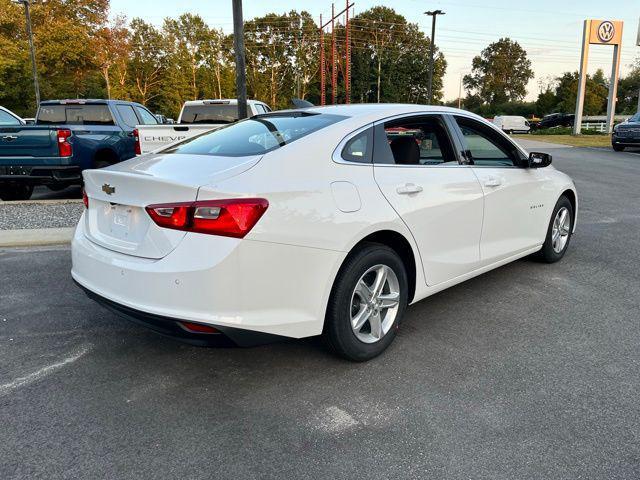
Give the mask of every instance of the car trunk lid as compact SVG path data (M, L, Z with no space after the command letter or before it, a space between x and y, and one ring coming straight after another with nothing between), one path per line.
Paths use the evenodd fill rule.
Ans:
M85 231L88 238L103 247L125 254L141 257L159 259L169 254L185 236L185 232L161 227L155 224L144 208L152 204L196 201L199 186L220 181L242 173L257 163L261 157L222 157L199 155L158 154L142 156L101 170L88 170L84 172L85 190L90 203L85 219Z

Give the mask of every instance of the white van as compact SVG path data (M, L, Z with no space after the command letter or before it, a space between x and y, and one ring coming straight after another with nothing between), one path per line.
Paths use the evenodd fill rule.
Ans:
M496 116L493 120L493 124L507 133L513 133L517 132L522 133L529 133L530 129L530 124L524 117L520 116Z

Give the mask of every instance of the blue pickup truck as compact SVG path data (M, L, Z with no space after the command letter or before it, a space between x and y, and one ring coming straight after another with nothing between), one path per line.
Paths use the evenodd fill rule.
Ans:
M40 102L35 125L26 125L19 123L15 125L0 124L0 200L29 200L35 185L45 185L54 191L83 182L81 173L84 169L101 168L134 157L138 147L136 125L154 125L158 123L156 117L142 105L136 103L116 100L58 100Z

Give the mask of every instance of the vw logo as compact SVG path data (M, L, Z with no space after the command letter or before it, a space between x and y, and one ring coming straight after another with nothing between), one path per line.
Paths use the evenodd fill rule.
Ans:
M609 21L604 21L599 25L597 33L599 38L602 42L608 42L612 40L615 34L615 29L613 23Z

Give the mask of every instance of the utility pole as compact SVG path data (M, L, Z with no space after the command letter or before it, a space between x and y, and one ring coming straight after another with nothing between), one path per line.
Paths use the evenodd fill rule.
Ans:
M441 10L436 10L432 11L427 11L423 13L427 15L432 16L432 29L430 51L429 77L428 82L428 104L432 104L433 100L433 89L432 91L433 83L434 61L435 39L436 17L439 15L443 15L446 13Z
M322 19L322 13L320 16L320 68L321 96L321 104L323 107L326 103L326 95L325 90L326 86L325 67L325 56L324 33L324 25Z
M350 40L349 35L350 31L349 12L349 0L346 0L345 25L345 52L346 57L345 68L345 103L348 104L350 103L351 91L351 83L350 52Z
M345 47L346 55L345 78L346 85L345 90L346 98L345 103L350 103L351 83L350 53L349 36L350 23L348 10L354 6L354 3L349 4L349 0L347 0L345 9L336 14L335 11L335 4L332 4L332 18L324 23L322 15L320 15L319 33L320 65L320 99L321 105L326 105L326 76L327 72L324 36L324 29L331 24L331 79L332 89L331 96L332 104L336 104L337 90L337 77L338 73L336 65L337 59L336 37L334 28L336 19L342 14L346 14L345 29Z
M458 105L458 109L462 108L461 107L461 99L462 87L463 77L462 73L460 73L459 86Z
M331 23L332 31L331 35L332 47L331 62L332 60L332 68L331 72L332 78L332 91L331 96L332 100L332 104L335 105L336 101L337 78L336 61L336 51L335 28L335 8L333 3L332 6L332 18Z
M17 3L23 4L25 10L26 28L30 49L30 53L32 66L32 72L34 85L36 104L36 108L38 108L40 103L40 93L38 77L36 63L35 50L32 31L30 13L30 6L31 0L17 0Z
M234 41L236 69L236 85L238 105L238 118L241 119L247 118L247 99L246 76L245 54L243 26L242 0L232 0L233 4Z

